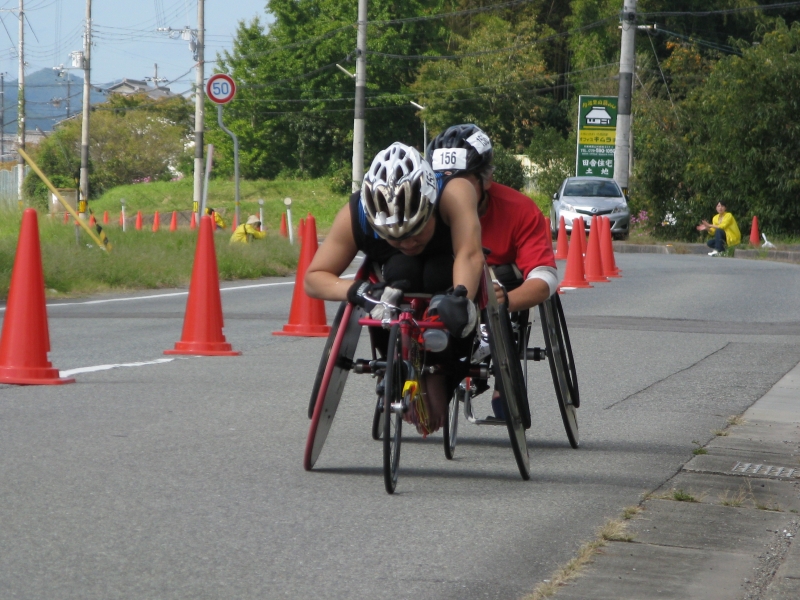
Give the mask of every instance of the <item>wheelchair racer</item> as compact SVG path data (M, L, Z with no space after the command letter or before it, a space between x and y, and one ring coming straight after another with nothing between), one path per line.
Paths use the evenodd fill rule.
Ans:
M359 191L353 194L335 218L331 230L310 264L305 275L305 291L310 297L334 301L348 301L364 308L368 312L383 310L378 300L396 301L398 288L410 293L446 294L438 304L438 314L451 335L451 343L445 351L431 354L430 363L441 362L446 366L441 372L426 375L420 382L430 418L420 430L424 433L436 431L446 419L448 400L470 362L460 360L470 355L477 318L477 312L473 300L478 289L484 263L477 210L479 192L465 179L441 194L437 188L434 172L415 149L400 143L395 143L376 155ZM378 265L384 282L352 281L340 277L359 251L363 251L369 262ZM388 341L385 330L375 331L369 330L377 347L383 352Z
M436 173L437 184L444 195L454 184L465 181L472 186L478 198L478 211L481 227L482 245L491 251L486 258L500 284L494 286L498 302L506 304L510 313L524 311L539 304L555 293L558 285L558 277L548 221L534 202L523 194L509 187L493 182L493 151L490 138L475 124L462 124L450 127L434 139L428 146L426 155ZM496 392L492 403L496 417L503 418L502 405Z

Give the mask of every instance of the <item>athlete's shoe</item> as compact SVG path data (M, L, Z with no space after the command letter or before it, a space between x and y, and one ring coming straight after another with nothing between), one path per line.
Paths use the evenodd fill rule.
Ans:
M720 252L713 250L712 252L708 253L708 256L713 257L719 256L720 254Z

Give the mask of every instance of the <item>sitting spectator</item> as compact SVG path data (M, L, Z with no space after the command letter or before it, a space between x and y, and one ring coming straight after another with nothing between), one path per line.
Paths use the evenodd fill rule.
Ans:
M708 256L718 256L728 248L739 244L741 240L741 235L736 221L731 213L727 212L725 203L719 201L716 206L717 214L712 217L712 224L705 220L695 228L699 231L707 231L711 238L707 241L707 245L712 249Z
M230 243L249 243L254 239L264 239L267 233L260 230L261 223L256 215L250 215L245 223L237 227L230 238Z

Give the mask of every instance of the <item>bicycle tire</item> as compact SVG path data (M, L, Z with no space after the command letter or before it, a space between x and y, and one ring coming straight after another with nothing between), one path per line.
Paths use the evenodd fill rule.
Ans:
M547 352L557 400L562 419L571 447L577 449L580 442L576 408L573 403L568 378L569 366L566 361L565 352L560 320L557 313L557 296L555 302L552 297L540 304L540 314Z
M391 405L403 402L403 389L405 385L407 369L403 357L403 342L400 324L396 324L391 328L387 350L384 400L383 459L384 482L387 493L393 494L396 488L398 477L403 418L401 412L393 409Z
M377 441L381 441L384 425L384 407L383 398L379 397L376 404L373 416L372 428L371 435L373 440Z
M449 460L453 459L457 443L458 419L461 399L466 392L460 383L456 388L448 408L448 416L443 425L443 436L445 457Z
M530 462L526 436L522 413L522 403L527 404L527 395L524 389L524 381L517 352L511 339L511 332L509 316L505 306L494 303L490 302L482 312L483 319L489 332L488 336L492 358L492 366L496 384L505 403L506 421L512 448L516 462L523 480L530 480Z
M358 323L363 311L359 308L344 302L342 321L346 321L347 325L343 330L341 324L327 353L328 357L320 384L308 435L304 456L304 469L311 470L319 456L330 429L339 404L360 336L362 326ZM323 390L325 375L329 373L328 383ZM336 359L331 361L331 354L336 351Z

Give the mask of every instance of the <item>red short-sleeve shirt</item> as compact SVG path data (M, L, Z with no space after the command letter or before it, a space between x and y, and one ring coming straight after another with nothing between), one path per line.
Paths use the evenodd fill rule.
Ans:
M487 258L487 263L491 265L499 265L515 263L526 279L534 268L541 266L556 267L548 221L535 203L522 193L501 184L493 183L488 191L490 198L487 213L480 218L482 233L482 245L492 251Z

